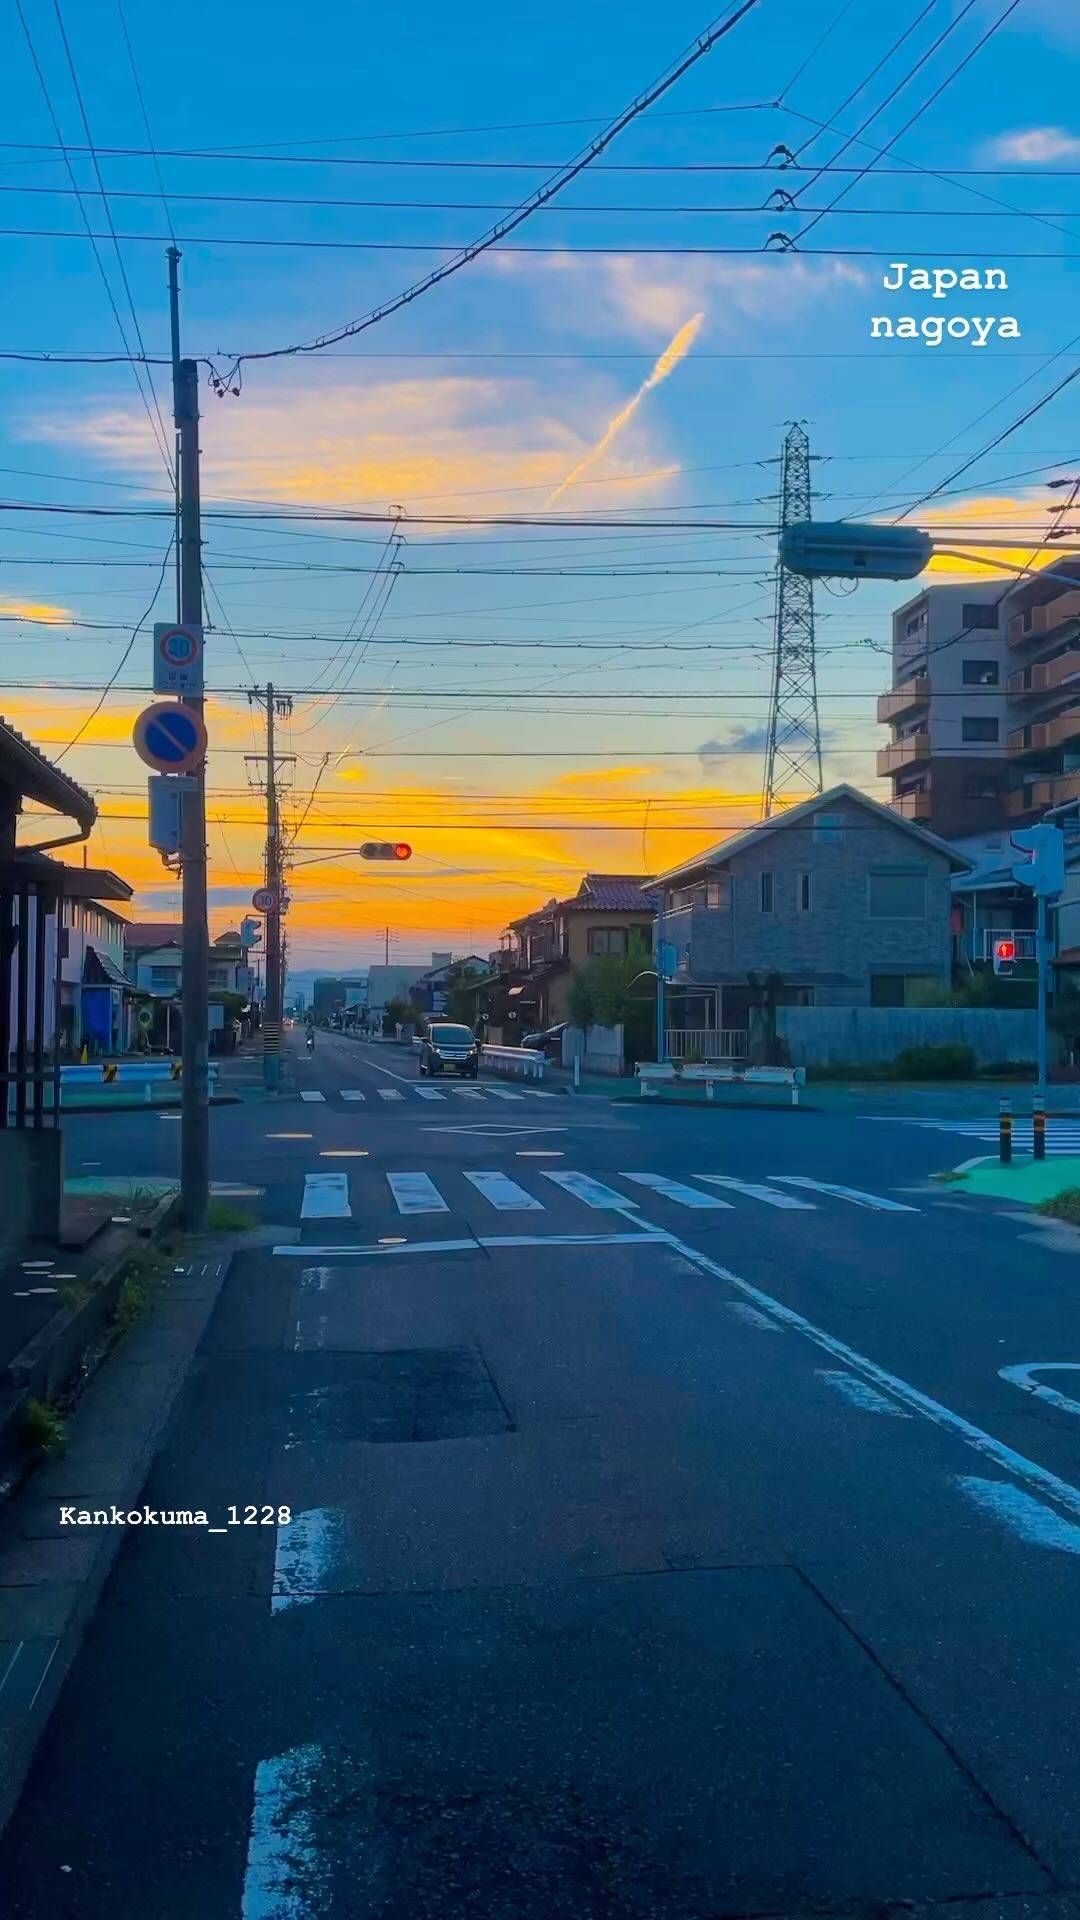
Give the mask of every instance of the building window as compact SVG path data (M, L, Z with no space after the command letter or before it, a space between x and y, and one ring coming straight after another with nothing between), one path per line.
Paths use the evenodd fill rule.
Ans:
M718 910L728 910L730 906L730 876L725 874L705 884L705 905L707 909Z
M219 966L208 968L208 986L224 988L228 986L228 967Z
M871 869L868 876L868 909L870 917L912 920L920 920L926 917L926 886L927 874L925 868L898 867Z
M816 841L821 842L835 841L841 839L846 817L841 813L828 813L822 812L814 815L813 824L813 836Z
M902 1007L905 1003L905 976L901 974L876 974L871 976L870 991L870 1004L874 1007Z
M175 989L179 981L179 968L152 965L150 969L151 987L162 990L170 990Z
M921 628L925 624L927 611L925 605L907 618L905 625L905 637L909 638L917 635Z
M962 626L968 630L993 630L999 627L999 602L994 602L984 605L966 602L962 606Z
M772 913L774 909L774 874L770 871L763 871L760 875L760 911L764 914Z
M975 686L996 687L999 683L999 666L998 661L972 658L962 661L962 682L964 686Z
M588 930L588 951L590 955L613 954L625 954L628 946L628 930L624 928L610 927L593 927Z
M962 796L967 799L990 800L998 798L1001 790L999 780L992 774L966 774L962 783Z
M812 873L805 870L796 872L795 879L795 897L796 911L804 913L812 912Z
M962 716L962 742L967 743L997 743L999 739L999 720L995 717L976 715Z

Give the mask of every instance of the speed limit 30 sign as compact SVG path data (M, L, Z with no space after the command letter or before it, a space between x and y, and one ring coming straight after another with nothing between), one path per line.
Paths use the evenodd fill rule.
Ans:
M201 627L192 624L156 623L153 630L153 692L198 698L204 693L203 663L203 632Z

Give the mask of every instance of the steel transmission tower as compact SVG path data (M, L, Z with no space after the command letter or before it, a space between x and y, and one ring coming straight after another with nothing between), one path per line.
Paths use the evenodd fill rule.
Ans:
M804 799L823 790L820 729L816 676L813 588L811 580L786 569L778 553L776 581L774 664L762 803L762 818L769 818L785 800ZM781 459L779 528L812 519L809 438L800 423L792 423L784 440Z

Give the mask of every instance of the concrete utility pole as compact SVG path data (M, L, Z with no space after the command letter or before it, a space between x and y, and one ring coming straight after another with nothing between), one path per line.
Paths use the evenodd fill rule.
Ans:
M205 824L205 763L196 770L193 789L183 795L181 849L182 891L182 970L181 1209L185 1227L199 1231L205 1222L209 1191L207 851ZM189 359L177 361L174 371L174 414L179 443L179 505L181 570L181 622L202 628L202 588L198 426L198 364ZM183 700L202 717L204 702L201 696Z
M265 775L266 811L265 886L273 896L273 903L266 913L266 961L263 1030L264 1085L270 1090L276 1089L280 1079L280 1055L284 987L282 927L284 878L278 786L278 758L275 736L275 720L288 716L292 709L291 697L276 694L272 683L268 683L264 694L250 695L265 707L266 719L266 746Z

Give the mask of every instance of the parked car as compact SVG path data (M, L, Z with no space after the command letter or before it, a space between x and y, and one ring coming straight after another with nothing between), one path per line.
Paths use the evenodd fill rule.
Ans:
M571 1023L565 1021L556 1024L545 1030L525 1035L520 1044L525 1048L543 1051L550 1058L556 1057L561 1051L561 1042L562 1034Z
M465 1025L436 1021L431 1021L420 1045L419 1074L431 1077L444 1072L456 1072L462 1077L477 1079L479 1060L479 1047L471 1031Z

